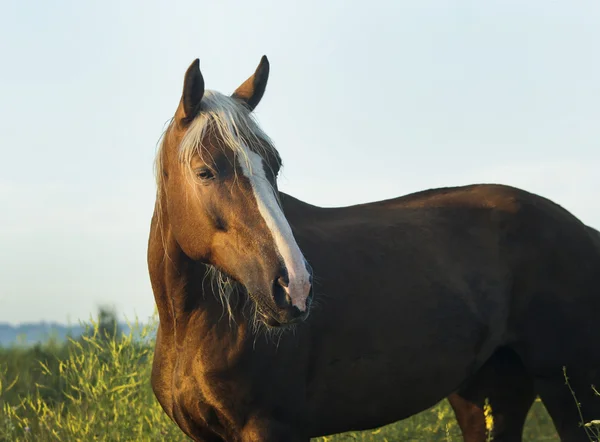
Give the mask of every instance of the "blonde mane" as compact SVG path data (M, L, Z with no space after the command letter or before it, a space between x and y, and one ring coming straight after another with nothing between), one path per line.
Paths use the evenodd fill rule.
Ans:
M201 102L201 111L188 128L178 147L178 158L181 163L189 167L194 154L198 154L201 158L207 151L202 144L202 140L213 130L223 141L225 146L233 151L238 160L244 160L251 171L251 164L247 155L247 148L264 158L269 155L279 156L271 140L260 127L249 110L237 100L233 98L212 90L206 90ZM162 162L173 124L172 120L163 135L155 161L155 171L158 193L162 190L164 179Z

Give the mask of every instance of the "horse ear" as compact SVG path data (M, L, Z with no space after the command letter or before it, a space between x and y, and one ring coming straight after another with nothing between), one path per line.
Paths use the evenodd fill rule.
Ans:
M259 64L254 74L247 79L243 84L238 87L232 95L232 97L240 100L252 111L259 103L265 91L269 74L270 67L267 57L263 55Z
M205 88L204 80L199 67L199 59L195 59L188 68L185 75L182 99L184 115L184 119L188 122L194 119L200 110L200 103L204 94Z

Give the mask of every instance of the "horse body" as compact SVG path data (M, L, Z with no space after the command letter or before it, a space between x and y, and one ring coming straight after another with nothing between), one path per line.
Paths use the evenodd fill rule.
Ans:
M282 199L284 210L296 229L296 237L314 269L325 269L323 275L316 273L316 296L322 305L314 309L308 327L311 338L311 361L313 375L307 385L311 422L320 422L313 435L371 428L403 418L434 404L470 373L486 360L502 337L507 309L498 290L503 284L505 270L497 266L498 244L482 244L480 240L490 229L483 217L474 216L467 229L438 209L408 210L399 200L339 209L324 209L321 214L299 221L287 210L288 204L298 205L298 201L284 195ZM464 264L489 283L488 292L475 294L477 281L455 271ZM452 257L452 249L464 240L468 249L459 257ZM456 268L450 268L445 264L450 257Z
M600 334L592 324L600 303L595 282L600 264L600 250L579 220L549 200L508 186L480 185L430 190L390 200L339 208L318 208L279 192L275 183L282 159L250 114L264 93L270 65L264 57L255 73L229 97L205 89L197 59L186 72L181 102L166 132L157 157L157 198L148 247L149 272L160 319L151 384L162 407L187 435L199 441L306 441L309 437L377 427L418 413L458 390L486 391L497 367L499 349L509 349L523 365L523 372L535 379L536 387L569 436L576 419L558 416L565 401L561 367L568 365L579 386L597 381L598 355L591 347ZM521 401L520 392L510 396Z
M543 339L553 331L539 326L555 317L544 318L543 300L554 296L552 312L573 301L557 297L552 291L577 282L569 280L573 272L555 273L556 258L567 257L580 265L600 264L592 249L576 247L565 251L563 224L572 222L569 214L543 199L512 188L500 186L471 186L463 188L439 189L392 200L344 208L325 209L314 207L282 194L282 205L300 246L313 268L327 270L315 276L318 306L314 308L309 321L277 339L258 338L241 310L236 310L235 325L223 316L223 307L206 281L205 266L177 255L176 245L155 275L173 274L171 281L156 282L154 286L172 286L194 300L193 306L174 306L178 324L158 337L154 382L172 408L167 411L183 429L200 440L214 440L202 435L208 426L223 440L284 440L373 428L402 419L434 405L479 369L500 345L515 345L542 372L559 370L564 361L546 360L548 355L568 355L572 337L560 353L555 351L558 341ZM532 322L539 325L533 336L520 334ZM155 229L154 243L160 248L159 233ZM575 233L570 233L574 245L578 243Z

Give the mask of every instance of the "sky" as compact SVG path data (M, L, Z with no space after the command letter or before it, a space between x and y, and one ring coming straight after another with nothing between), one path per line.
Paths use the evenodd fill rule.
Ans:
M516 186L554 200L588 224L600 228L600 61L597 44L600 40L600 2L592 0L565 2L542 0L438 1L217 1L28 1L4 0L0 6L0 321L15 323L46 320L64 322L90 318L101 304L112 305L126 318L145 320L155 308L146 265L146 248L155 195L153 163L159 139L179 100L186 68L198 57L207 88L229 94L254 71L263 53L270 58L270 82L255 115L285 160L279 189L305 201L322 206L340 206L394 197L429 188L478 183L500 183Z

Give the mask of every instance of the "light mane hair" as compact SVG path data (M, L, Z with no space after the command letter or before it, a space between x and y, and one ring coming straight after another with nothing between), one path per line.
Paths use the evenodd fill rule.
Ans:
M206 90L201 101L201 111L190 124L177 148L177 157L179 162L187 171L189 178L194 175L190 164L195 154L204 160L204 155L211 155L203 142L212 133L218 135L222 141L222 147L232 149L236 161L245 161L248 170L252 173L252 163L248 155L248 150L255 152L264 159L268 154L279 159L279 155L271 140L260 127L249 110L238 100L215 91ZM229 320L235 322L231 302L234 298L238 304L240 285L213 266L207 265L207 277L215 295L219 300L228 314ZM161 218L163 193L165 183L164 164L165 151L170 143L175 120L173 117L163 134L155 160L155 172L157 188L156 202L158 227L163 236L163 223ZM263 329L262 324L256 317L257 312L252 302L250 312L254 330ZM271 186L277 201L281 206L278 192ZM162 239L166 256L169 260L164 236Z
M196 153L202 159L208 150L201 143L209 133L213 132L219 135L223 142L223 146L232 150L238 160L244 160L250 171L252 166L247 154L247 149L255 152L263 158L269 155L279 158L279 155L268 135L261 129L251 112L238 100L213 90L206 90L201 101L201 110L188 128L178 147L178 160L191 171L191 160ZM158 193L160 194L164 185L163 158L173 127L174 119L171 119L167 128L163 134L155 160L155 173Z
M232 150L238 159L245 161L247 166L251 167L247 149L255 152L264 158L268 155L278 155L271 140L258 125L251 112L243 105L238 100L215 91L207 90L204 95L201 102L201 111L191 124L183 138L179 147L179 160L189 165L194 154L198 154L201 158L206 151L202 145L202 140L213 130L223 141L224 146Z

